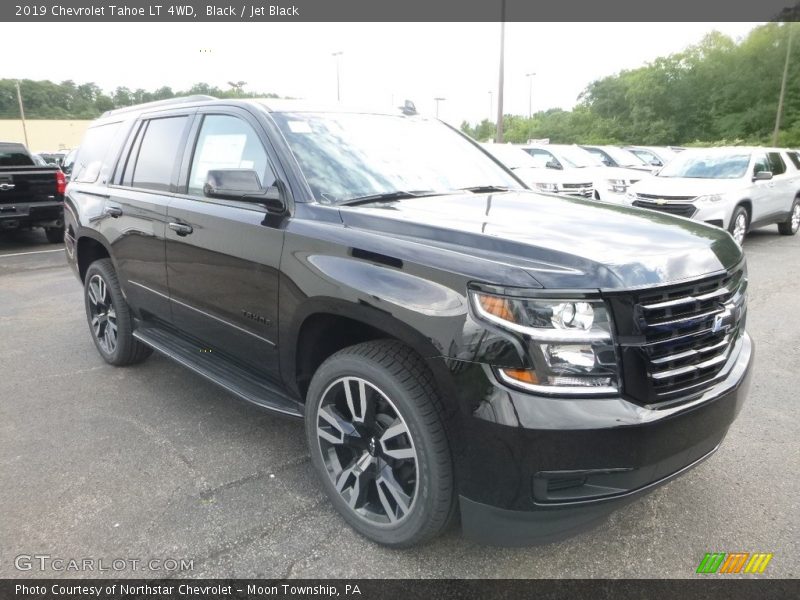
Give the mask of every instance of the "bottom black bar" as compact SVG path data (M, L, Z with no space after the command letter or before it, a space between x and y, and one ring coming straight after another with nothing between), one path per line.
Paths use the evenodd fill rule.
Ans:
M350 598L357 600L382 600L393 599L416 600L475 599L563 599L619 600L629 598L652 600L699 599L750 600L795 599L800 597L800 579L744 579L734 576L706 574L693 579L673 580L635 579L629 580L405 580L400 579L338 580L253 580L231 579L191 580L162 579L158 580L50 579L28 580L0 580L0 598L19 600L244 600Z

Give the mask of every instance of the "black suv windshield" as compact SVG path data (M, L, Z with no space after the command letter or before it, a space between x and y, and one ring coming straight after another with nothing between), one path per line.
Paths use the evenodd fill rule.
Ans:
M719 153L705 153L683 152L671 161L658 173L659 177L698 178L707 179L735 179L743 177L747 171L750 160L750 154L746 153L727 154Z
M400 192L407 192L407 196L428 195L466 189L503 188L522 189L522 185L473 144L439 121L417 116L352 113L328 113L282 112L272 114L296 158L318 202L334 204L356 199L383 196L395 196Z

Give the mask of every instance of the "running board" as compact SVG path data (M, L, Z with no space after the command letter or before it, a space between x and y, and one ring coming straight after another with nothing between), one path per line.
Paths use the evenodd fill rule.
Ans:
M290 397L277 386L266 379L250 373L231 360L217 354L200 352L197 344L179 335L160 328L147 327L133 331L133 336L145 344L213 382L242 399L272 411L295 417L303 417L301 405Z

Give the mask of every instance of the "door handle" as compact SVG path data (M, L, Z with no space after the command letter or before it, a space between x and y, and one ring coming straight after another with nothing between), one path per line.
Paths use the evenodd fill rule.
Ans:
M169 228L174 231L180 236L185 236L194 232L192 226L184 223L174 222L170 222L168 225Z
M124 213L120 207L112 206L108 206L104 208L103 213L105 215L114 218L119 218Z

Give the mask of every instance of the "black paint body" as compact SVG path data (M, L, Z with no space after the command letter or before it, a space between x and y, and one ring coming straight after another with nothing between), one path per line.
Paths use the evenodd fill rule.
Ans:
M534 296L563 290L609 299L616 324L633 336L636 294L741 270L743 253L726 231L661 213L527 191L428 197L349 207L316 204L294 158L265 106L257 102L200 101L153 112L189 115L193 120L204 111L243 113L257 127L275 169L286 207L279 213L255 203L195 199L186 193L186 163L191 155L190 134L170 192L143 191L120 185L115 165L124 158L130 135L121 135L108 153L109 169L93 184L70 182L66 197L67 256L80 277L92 256L108 253L117 270L123 292L137 315L137 326L174 327L283 389L302 416L305 391L315 366L344 337L401 339L427 360L445 402L466 531L488 541L515 542L580 523L706 457L719 445L745 398L753 352L750 339L743 330L723 379L690 402L657 409L623 391L615 397L595 398L544 397L512 389L497 381L496 368L531 366L526 337L485 323L474 315L467 299L468 286L483 285L512 294ZM135 131L141 110L105 118L121 120L123 131ZM183 238L166 225L170 222L188 223L195 232ZM108 206L122 210L118 217L108 217Z

